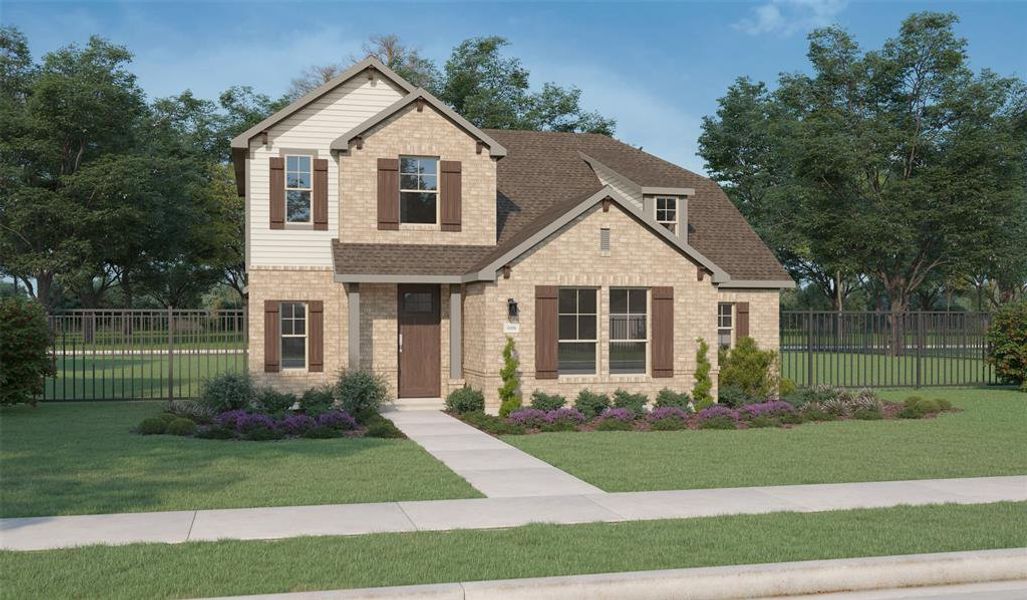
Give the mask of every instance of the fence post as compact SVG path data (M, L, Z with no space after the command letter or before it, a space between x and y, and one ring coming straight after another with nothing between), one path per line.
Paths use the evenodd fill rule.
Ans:
M921 370L922 366L923 348L925 337L923 334L923 311L916 312L915 329L916 342L915 387L917 389L921 388L922 378Z
M808 312L807 325L807 387L812 387L814 380L814 363L813 350L814 336L813 332L814 320L814 314L811 308Z
M168 400L170 405L174 399L174 355L173 312L173 308L169 305L167 313L168 315Z

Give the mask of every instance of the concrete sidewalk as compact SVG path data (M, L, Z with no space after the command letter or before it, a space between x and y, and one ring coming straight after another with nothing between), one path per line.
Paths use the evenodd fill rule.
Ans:
M93 544L123 544L137 542L178 542L225 539L270 539L322 535L355 535L386 532L434 531L512 527L535 523L571 524L590 522L620 522L789 511L806 512L945 503L976 504L1006 501L1027 501L1027 476L997 477L666 491L495 498L264 508L255 508L0 519L0 549L19 550L48 549Z
M393 421L403 433L489 498L510 497L558 496L599 494L603 491L547 463L505 443L440 411L389 411L382 414Z

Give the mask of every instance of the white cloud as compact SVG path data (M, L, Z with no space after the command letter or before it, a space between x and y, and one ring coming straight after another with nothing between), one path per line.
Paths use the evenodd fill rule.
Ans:
M735 23L734 27L750 35L771 34L788 36L797 32L828 25L834 22L835 18L846 6L848 0L771 0L753 9L752 16Z

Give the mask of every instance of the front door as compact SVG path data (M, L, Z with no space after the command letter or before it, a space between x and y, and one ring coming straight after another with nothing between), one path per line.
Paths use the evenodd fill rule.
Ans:
M439 398L441 389L440 290L439 285L417 284L398 285L398 396L402 398Z

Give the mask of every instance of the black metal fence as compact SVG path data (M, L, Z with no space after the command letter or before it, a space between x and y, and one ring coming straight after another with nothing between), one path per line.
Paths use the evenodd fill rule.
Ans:
M986 334L991 321L990 313L928 311L910 312L900 315L878 312L782 311L780 326L781 374L801 386L823 384L845 387L913 387L974 385L996 383L995 371L985 361L988 348Z
M168 399L195 397L205 379L222 372L245 372L247 357L247 318L244 310L116 310L73 310L49 316L56 376L47 380L42 400Z

